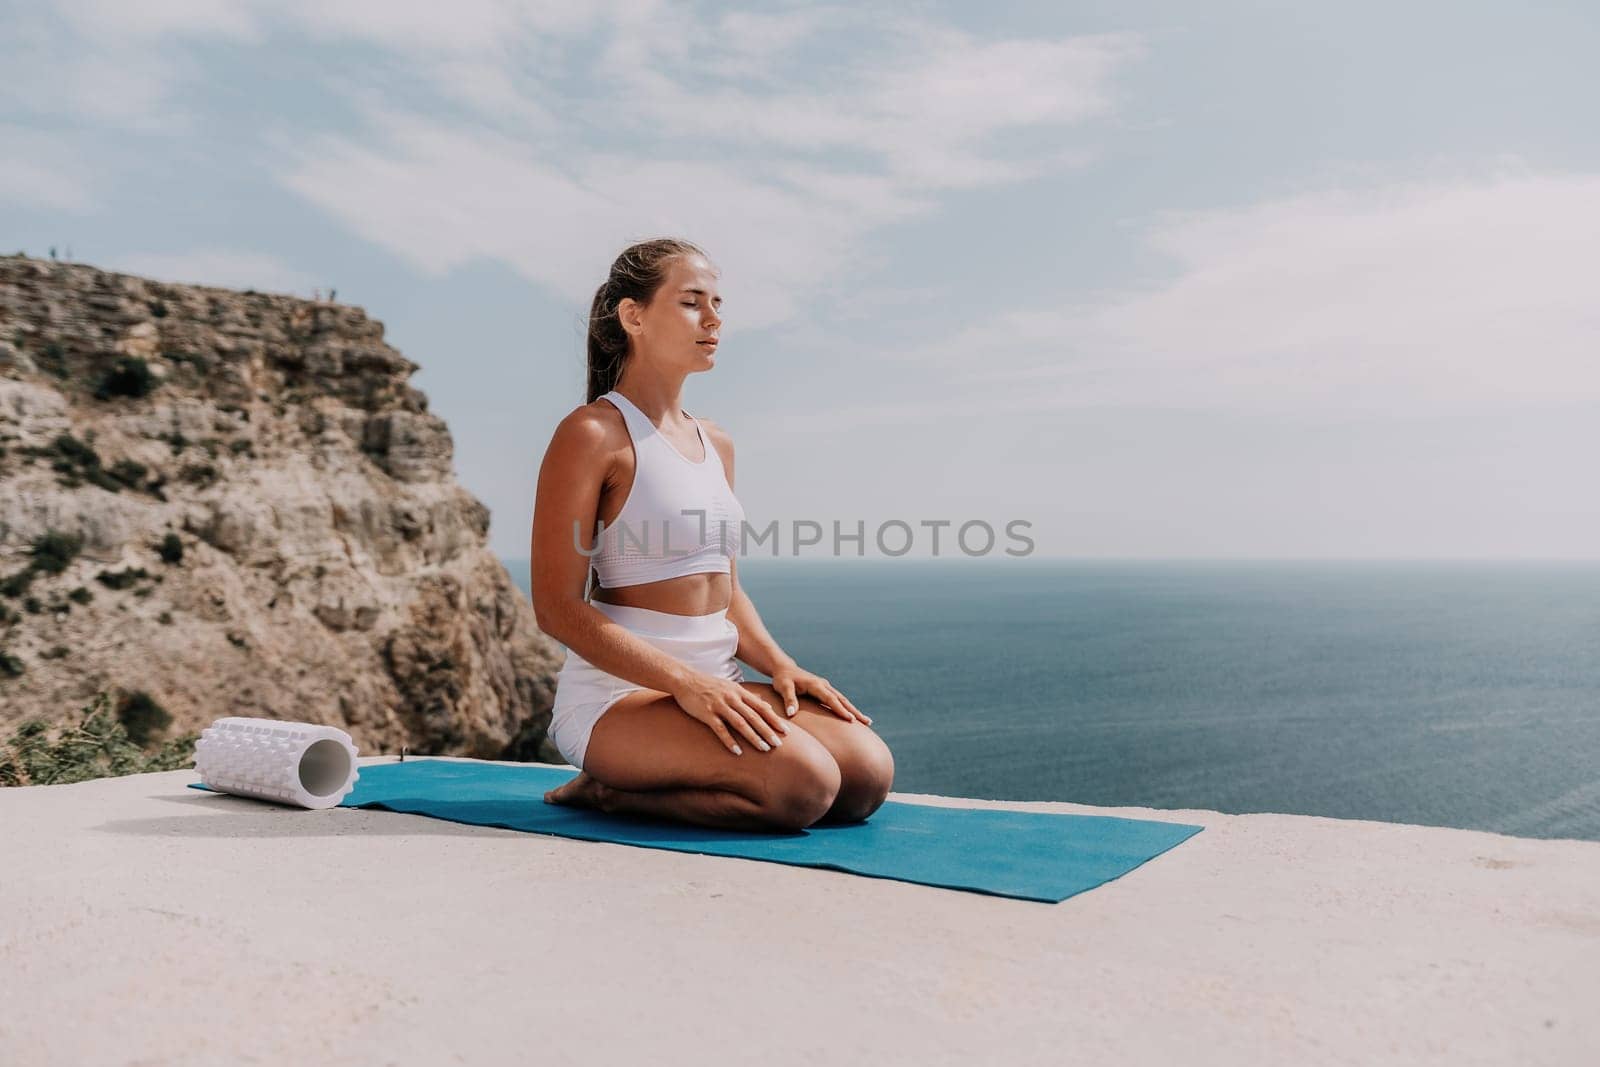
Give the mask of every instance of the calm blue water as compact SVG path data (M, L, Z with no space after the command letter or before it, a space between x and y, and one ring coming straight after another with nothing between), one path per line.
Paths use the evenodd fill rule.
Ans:
M1018 560L748 560L740 561L740 579L772 633L801 664L826 676L868 714L897 757L896 790L977 797L1252 812L1269 811L1474 828L1526 836L1600 839L1600 564L1478 563L1115 563ZM525 590L526 562L507 561Z

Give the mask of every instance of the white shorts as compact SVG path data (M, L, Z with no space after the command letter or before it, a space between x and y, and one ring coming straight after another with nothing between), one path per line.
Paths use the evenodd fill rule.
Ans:
M744 675L734 658L739 636L738 628L726 617L726 610L700 616L687 616L593 601L591 606L644 641L702 672L742 682ZM595 722L624 695L647 688L600 670L570 648L558 675L549 735L562 755L574 766L581 768Z

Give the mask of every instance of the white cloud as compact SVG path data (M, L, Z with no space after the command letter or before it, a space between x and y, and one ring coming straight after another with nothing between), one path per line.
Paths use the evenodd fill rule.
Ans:
M478 258L498 261L569 299L587 300L612 255L632 239L674 233L702 242L726 270L730 287L730 330L783 322L820 288L865 259L871 230L935 209L942 191L1004 183L1081 164L1084 149L1061 140L1062 131L1109 110L1109 80L1137 48L1128 37L990 41L935 23L840 6L738 12L664 0L621 0L601 5L501 0L459 0L444 7L361 0L162 0L132 8L105 0L71 0L57 10L18 21L28 46L0 47L25 73L9 90L21 112L144 131L177 131L196 120L200 97L177 92L200 70L200 46L215 40L276 49L325 42L363 45L322 75L317 90L343 97L359 124L338 134L281 126L265 134L266 147L284 161L281 182L355 231L427 273L446 271ZM997 148L994 136L1022 128L1036 134L1025 147ZM38 195L39 174L16 167L9 181ZM57 201L83 199L67 187Z
M1118 67L1139 53L1137 40L1128 35L1098 35L1055 40L984 40L950 28L837 10L827 26L814 17L798 27L784 19L782 41L788 45L827 30L830 42L844 40L852 60L841 70L804 68L784 86L773 76L753 90L747 78L722 88L705 85L707 77L725 77L721 41L701 52L662 51L658 38L631 37L607 53L606 76L628 89L627 105L616 118L638 133L711 145L778 149L799 160L854 152L906 188L962 188L1001 183L1032 175L1041 161L1060 161L1062 146L1050 140L1064 128L1110 111L1109 83ZM733 68L744 69L748 47L770 66L776 66L775 43L753 16L741 24L747 43L735 41ZM1025 127L1036 133L1032 154L1000 154L985 142L996 134Z
M172 282L293 294L308 298L317 282L313 277L288 265L276 257L255 252L221 249L197 249L189 251L172 253L134 253L117 257L101 265L108 269Z
M56 0L54 8L84 35L107 40L146 41L168 36L214 36L250 40L259 36L259 24L254 5L233 0L142 0L137 5L118 0Z
M819 190L802 189L804 170L789 170L782 180L764 180L709 163L654 161L593 154L562 169L510 137L402 116L388 116L384 152L329 137L306 147L285 180L292 189L341 219L361 236L396 253L424 273L442 274L480 257L498 260L571 301L587 303L615 252L631 241L664 234L689 236L707 248L724 272L730 332L779 322L793 314L800 294L823 281L848 252L860 229L905 209L886 200L878 183L836 181Z
M732 11L721 14L711 39L715 41L715 70L718 76L725 79L768 81L774 78L777 66L794 50L828 28L850 17L851 9L829 5L817 4L783 11Z
M497 64L505 45L528 41L528 34L550 30L566 32L588 20L584 5L486 0L457 0L447 5L397 4L374 0L154 0L133 4L112 0L61 0L8 15L5 35L0 40L0 61L9 76L0 86L0 100L11 113L70 117L142 132L182 132L188 129L195 101L180 94L184 85L197 82L202 71L193 50L209 42L296 47L310 41L361 42L416 57L422 75L448 96L458 92L493 104Z
M426 274L442 274L482 256L507 261L528 276L571 298L581 292L580 280L594 276L594 264L577 264L568 250L586 246L576 241L600 227L620 234L617 205L575 176L548 163L530 146L508 136L480 129L467 132L448 123L395 114L374 116L385 132L379 145L368 146L352 138L329 136L301 145L284 177L285 184L374 243L389 249Z
M257 24L245 5L227 0L153 0L135 5L107 0L66 0L50 6L34 5L6 15L5 33L0 39L0 66L7 74L0 86L0 107L13 116L66 117L110 125L124 131L169 132L185 130L188 119L182 104L173 100L175 90L196 71L195 65L182 49L161 47L166 38L249 40L257 39Z
M454 0L447 4L425 3L395 3L391 0L278 0L257 5L285 26L321 39L361 41L408 53L453 53L463 55L490 56L501 52L504 45L517 42L526 32L567 34L588 25L600 11L598 7L555 0Z
M998 410L1050 410L1102 404L1404 414L1600 400L1600 365L1594 358L1600 318L1592 280L1600 276L1600 176L1523 174L1308 193L1243 208L1172 217L1151 226L1146 240L1176 266L1169 280L1142 290L1114 293L1071 307L1017 310L916 351L917 362L942 368L945 393Z
M95 199L90 169L70 138L7 124L0 124L0 201L73 213L85 213L93 208Z
M498 260L569 299L587 300L612 255L631 240L664 234L687 236L707 246L731 280L749 278L749 290L727 290L730 330L784 322L820 287L861 259L869 231L934 208L939 190L1005 182L1081 163L1083 153L1042 136L1107 111L1109 79L1136 47L1124 37L985 42L946 28L864 15L844 8L724 16L715 35L696 27L697 14L681 5L642 3L616 6L599 32L599 69L575 72L584 96L565 98L560 66L532 77L515 56L470 34L459 43L465 51L443 63L407 36L386 37L436 76L474 64L477 74L448 94L481 110L476 121L436 117L369 102L364 130L285 143L285 184L367 238L429 273L447 271L476 258ZM849 32L854 52L843 73L806 69L782 78L788 51L823 33ZM1024 155L1000 154L986 143L991 134L1036 127L1042 139ZM734 88L715 84L755 62L773 77ZM353 16L338 23L348 32L390 33ZM545 24L541 33L574 33L598 27Z

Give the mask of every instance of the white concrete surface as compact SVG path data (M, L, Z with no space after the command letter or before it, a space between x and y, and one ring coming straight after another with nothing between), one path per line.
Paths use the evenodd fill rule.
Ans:
M1517 839L1480 832L1291 816L984 802L896 794L894 800L1177 819L1208 829L1120 879L1053 906L784 865L591 843L359 809L308 811L186 789L192 770L59 786L0 790L0 1062L7 1065L284 1063L799 1064L1600 1064L1600 843Z

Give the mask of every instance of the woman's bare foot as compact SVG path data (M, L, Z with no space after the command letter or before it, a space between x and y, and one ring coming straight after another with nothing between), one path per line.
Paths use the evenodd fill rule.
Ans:
M594 779L586 772L581 770L576 777L556 788L545 793L544 798L545 802L593 809L603 811L607 809L615 791Z

